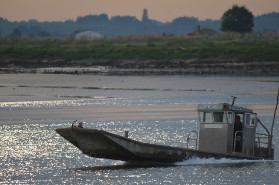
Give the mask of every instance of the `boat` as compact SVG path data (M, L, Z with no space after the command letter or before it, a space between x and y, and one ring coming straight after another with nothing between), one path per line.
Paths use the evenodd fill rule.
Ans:
M125 161L146 161L170 163L187 160L194 157L203 158L214 158L218 159L223 158L238 159L259 160L261 159L270 160L274 159L274 147L272 144L272 135L263 123L259 119L256 113L249 109L234 105L234 99L232 104L225 103L211 104L199 104L197 109L199 120L199 132L195 131L189 132L187 139L187 147L177 147L146 143L134 140L128 136L128 131L122 136L102 130L89 128L83 128L82 123L75 121L70 128L57 128L56 132L79 149L85 154L91 157L101 158ZM236 131L236 120L240 118L242 129ZM260 130L264 131L258 133Z

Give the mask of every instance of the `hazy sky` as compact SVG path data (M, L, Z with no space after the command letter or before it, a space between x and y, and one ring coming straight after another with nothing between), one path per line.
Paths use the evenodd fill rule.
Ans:
M196 17L202 20L210 18L211 19L219 19L225 11L232 7L232 4L245 5L255 16L271 12L279 12L279 0L0 0L0 17L5 18L11 21L16 21L34 19L41 21L63 21L69 19L76 20L77 17L92 14L96 15L104 13L108 14L109 16L122 15L126 15L135 16L139 19L141 19L144 7L148 9L149 18L158 20L163 22L170 21L177 17L186 16Z

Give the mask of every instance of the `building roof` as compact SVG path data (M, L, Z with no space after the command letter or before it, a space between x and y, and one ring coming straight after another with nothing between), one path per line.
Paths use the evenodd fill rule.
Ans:
M203 28L202 30L198 24L197 28L198 29L194 31L189 33L188 36L197 36L202 35L211 36L216 34L218 33L214 30L209 28Z

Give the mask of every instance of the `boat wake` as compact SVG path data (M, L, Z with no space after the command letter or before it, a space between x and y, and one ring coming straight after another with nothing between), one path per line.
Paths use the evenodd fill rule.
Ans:
M213 158L206 158L208 159L202 158L194 158L180 162L176 162L175 165L180 166L200 165L217 165L236 164L247 164L262 163L275 162L279 162L279 160L256 160L238 159L233 159L223 158L219 159Z
M72 169L70 170L77 171L89 171L110 170L122 170L142 168L158 168L188 166L219 166L228 165L231 167L236 166L234 167L239 167L239 165L252 165L260 163L268 163L279 162L279 160L252 160L240 159L242 160L235 159L231 159L223 158L219 159L213 158L200 158L196 157L191 159L180 162L172 163L149 162L129 161L130 162L119 161L115 161L112 165L104 166L91 166L79 168Z
M183 161L174 163L170 163L150 162L136 162L138 161L122 162L116 163L115 166L139 166L139 167L142 166L150 167L150 166L154 167L159 166L159 167L166 166L181 166L208 165L231 165L236 164L234 165L243 164L249 164L262 163L266 163L279 162L279 160L257 160L237 159L233 159L223 158L219 159L213 158L203 158L196 157Z

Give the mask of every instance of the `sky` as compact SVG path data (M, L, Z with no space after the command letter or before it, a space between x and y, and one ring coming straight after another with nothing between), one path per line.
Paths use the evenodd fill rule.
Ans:
M10 21L27 21L31 19L36 19L39 21L64 21L70 19L75 21L78 16L93 15L98 15L104 13L110 17L118 15L124 16L128 15L131 16L135 16L140 20L141 20L143 9L146 8L150 19L154 19L163 22L168 22L178 17L188 16L189 17L195 17L201 20L210 19L216 20L221 18L224 12L229 9L235 4L242 6L246 6L255 16L273 12L279 12L279 0L0 0L0 17L8 19Z

